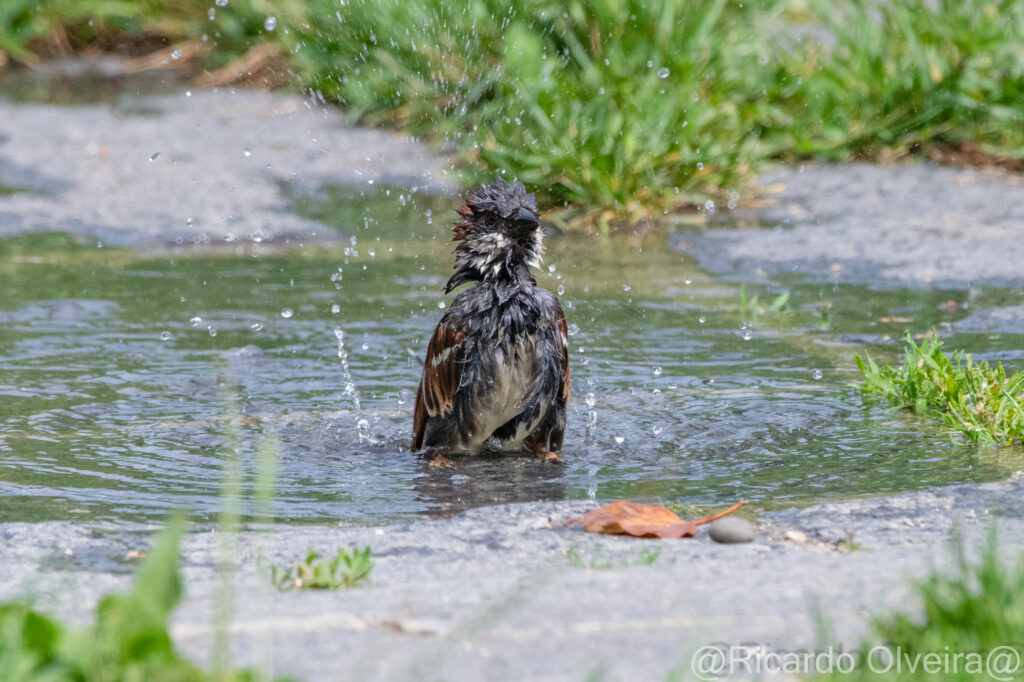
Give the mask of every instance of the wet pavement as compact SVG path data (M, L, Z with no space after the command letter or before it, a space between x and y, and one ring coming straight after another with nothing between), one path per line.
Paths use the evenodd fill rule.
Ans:
M1024 222L1024 178L1000 172L917 163L887 167L856 163L818 166L810 164L768 172L759 180L766 193L758 209L742 209L720 217L733 223L746 217L754 226L738 230L732 225L715 230L713 219L708 229L680 238L675 247L693 255L712 272L738 270L790 274L817 281L863 284L878 288L898 286L941 287L980 285L1020 287L1024 278L1024 239L1020 233Z
M108 246L162 246L170 244L279 239L300 242L342 239L347 235L294 215L284 188L316 188L329 183L372 187L375 182L451 192L443 161L430 156L422 145L386 132L348 128L336 110L298 97L248 91L195 91L157 97L122 97L114 107L102 104L61 107L43 104L15 104L0 98L0 184L23 190L4 198L0 208L0 237L35 231L68 232L94 238Z
M760 644L773 651L814 650L832 643L848 651L869 642L866 615L917 609L910 580L955 565L950 539L955 528L974 557L994 524L1008 561L1024 547L1024 518L1019 507L1024 482L949 487L900 496L832 502L799 509L758 513L758 539L747 545L715 545L702 528L696 539L661 541L588 535L563 523L596 505L591 502L530 503L480 508L446 521L423 520L365 528L308 527L241 536L236 579L237 616L230 629L235 660L265 666L310 680L580 680L597 673L610 680L665 679L691 679L690 658L701 647L715 643ZM1 595L29 592L44 595L39 605L77 620L85 619L102 591L127 587L131 578L122 559L115 574L101 565L138 548L141 537L57 523L0 525L0 538L11 551L0 569ZM257 566L296 564L309 549L372 546L376 565L368 585L336 592L276 593ZM190 536L184 551L187 598L175 617L175 641L200 660L209 660L215 620L212 603L220 584L213 568L220 538L215 532Z

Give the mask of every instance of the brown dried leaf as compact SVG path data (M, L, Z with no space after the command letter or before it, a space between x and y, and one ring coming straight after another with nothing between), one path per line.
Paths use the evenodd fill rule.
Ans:
M698 526L705 524L727 515L745 505L747 501L741 501L724 511L706 518L690 521L684 520L666 507L638 504L625 500L618 500L591 511L578 518L567 520L564 525L583 525L585 532L616 535L626 535L649 538L670 538L674 539L693 536Z
M887 316L878 318L878 323L884 323L888 324L892 323L903 324L910 323L911 319L906 317L892 316Z

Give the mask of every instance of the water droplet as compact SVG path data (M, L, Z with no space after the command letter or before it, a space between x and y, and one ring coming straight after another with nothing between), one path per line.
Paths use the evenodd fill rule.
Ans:
M625 441L625 437L621 435L615 435L614 438L616 444L621 444Z
M700 315L702 316L699 316L698 321L700 324L704 324L706 322L706 318L704 315Z
M339 314L341 310L341 308L339 304L334 304L331 306L331 310L332 314Z
M594 392L588 392L585 397L585 402L589 408L593 408L596 404L596 398Z
M653 67L653 62L652 60L648 60L646 63L647 67L649 68Z
M182 57L183 53L181 49L176 49L172 52L171 56L173 60L178 60Z
M160 339L163 341L167 341L167 340L171 339L171 332L167 331L163 331L160 335Z
M294 313L293 309L287 307L282 309L280 314L283 318L288 319L292 317Z
M361 343L361 348L364 352L365 351L369 349L369 345L367 343L363 343L362 345Z
M696 166L699 171L700 171L704 169L704 164L701 162L697 162Z
M567 328L567 332L569 336L574 336L580 333L580 328L574 323L570 323Z
M663 430L663 427L660 425L655 425L652 430L654 435L656 436L660 434Z
M663 67L658 70L657 74L660 79L666 79L670 76L670 71L667 67Z
M276 27L277 23L276 17L269 16L265 19L264 26L267 31L274 31Z
M258 323L253 323L250 325L250 329L254 332L258 332L262 331L264 327L263 324L256 322Z
M748 328L747 328L743 330L742 338L745 340L750 340L752 337L752 331Z
M812 375L815 380L818 380L822 379L823 375L822 371L819 369L814 369Z
M198 316L197 316L190 318L190 323L192 327L197 327L201 324L202 320L202 318Z
M717 209L714 201L710 199L705 202L704 207L707 214L712 214L716 213Z
M247 149L246 148L243 152L243 155L246 157L250 157L251 155L251 150Z
M228 4L228 0L215 0L215 4L220 7L224 7Z
M564 285L559 285L557 288L557 292L559 296L563 296L565 293L565 289Z
M443 301L442 301L438 303L438 307L439 309L443 309L446 307L446 303Z
M653 368L653 374L656 376L660 376L662 373L662 368L659 366Z
M207 328L210 337L216 337L217 335L217 330L211 325L210 324Z
M623 285L623 289L626 293L627 292L631 291L631 286L627 284L625 284Z

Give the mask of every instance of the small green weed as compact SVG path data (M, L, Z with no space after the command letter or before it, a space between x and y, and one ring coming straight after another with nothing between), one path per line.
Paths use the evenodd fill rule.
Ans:
M320 556L315 550L310 550L305 560L294 568L285 570L271 565L271 581L282 591L302 589L336 589L354 587L368 579L373 567L370 546L361 550L355 549L350 550L340 549L334 558L327 560L319 560Z
M139 569L131 593L106 595L98 605L94 624L80 630L73 630L21 603L0 604L0 678L6 682L118 682L125 680L152 680L160 682L240 682L262 679L250 671L205 673L179 654L173 646L167 626L168 616L181 598L182 584L178 570L179 546L184 530L184 518L176 517L161 534Z
M880 368L869 355L854 357L865 379L857 385L864 393L881 394L894 406L941 417L945 423L959 430L973 441L986 444L1008 444L1024 441L1024 371L1009 376L1000 362L993 369L987 362L975 363L972 357L959 351L948 357L941 350L942 345L934 333L918 345L908 332L905 336L906 346L903 364L895 369L888 363Z

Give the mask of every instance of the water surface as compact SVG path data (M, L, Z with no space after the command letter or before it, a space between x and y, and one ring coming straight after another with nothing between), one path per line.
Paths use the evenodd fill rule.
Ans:
M573 392L562 465L521 457L462 458L454 468L437 468L409 451L412 404L420 369L409 351L421 354L448 298L439 293L451 267L448 233L454 200L388 190L365 197L346 189L294 196L297 211L335 226L353 239L281 250L251 242L147 252L99 248L87 239L37 234L0 242L0 503L0 521L67 519L109 522L126 528L161 521L172 507L190 507L202 523L215 519L230 447L243 462L246 499L250 499L260 437L279 441L276 517L285 523L371 523L506 501L575 498L653 498L716 506L744 497L766 507L798 504L829 497L914 490L943 483L1000 479L1023 465L1020 449L976 448L929 422L862 399L852 388L855 351L893 359L903 327L919 333L935 326L955 346L1020 367L1021 335L956 332L951 324L987 306L1020 305L1024 296L1009 290L885 290L732 272L714 280L689 259L670 250L666 236L601 239L551 236L541 285L560 292L570 324ZM949 311L948 299L970 304Z

